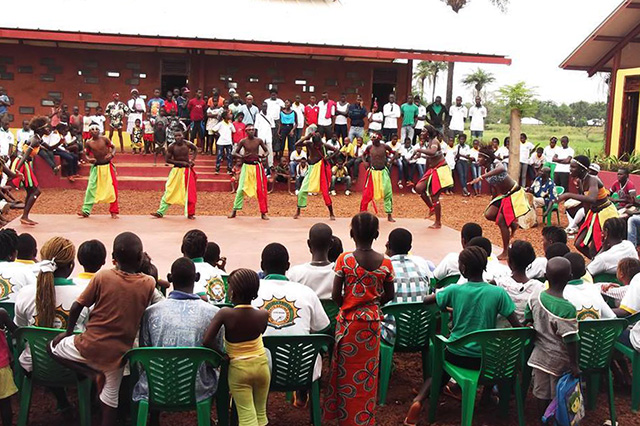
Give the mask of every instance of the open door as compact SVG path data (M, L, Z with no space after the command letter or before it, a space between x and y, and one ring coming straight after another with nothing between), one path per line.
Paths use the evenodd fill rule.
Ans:
M376 68L373 73L372 94L370 106L371 109L376 101L380 111L383 105L387 103L388 101L389 94L395 93L397 82L397 70L392 68Z
M626 154L629 155L637 149L636 144L636 138L638 122L638 116L640 100L640 77L634 76L632 77L627 77L625 81L625 90L622 109L620 142L618 156L620 158Z

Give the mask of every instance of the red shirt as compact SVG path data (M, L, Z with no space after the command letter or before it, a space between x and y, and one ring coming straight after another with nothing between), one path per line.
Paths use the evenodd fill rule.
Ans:
M618 180L612 186L610 192L613 193L617 193L619 197L620 201L618 203L621 207L625 207L630 202L629 191L635 191L635 187L633 183L629 178L623 188Z
M304 112L306 120L308 125L312 124L317 125L318 123L319 108L318 105L312 106L310 105L306 105L305 108Z
M195 98L193 98L188 102L187 107L190 113L190 119L193 121L200 121L204 119L205 115L205 108L206 104L204 100Z
M165 110L168 115L171 115L171 112L175 112L176 116L177 115L178 107L176 101L172 100L165 100L164 107Z
M243 122L235 121L234 120L233 124L235 131L232 136L232 140L234 144L235 144L239 143L242 139L246 138L246 134L245 130L246 126Z

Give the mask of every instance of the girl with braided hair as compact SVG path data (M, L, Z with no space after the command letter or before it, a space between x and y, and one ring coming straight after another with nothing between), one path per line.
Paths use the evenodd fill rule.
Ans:
M468 183L472 185L484 180L492 187L496 189L498 195L491 200L484 213L486 219L495 222L501 232L503 251L497 258L505 261L508 257L509 240L514 236L519 225L517 219L527 214L531 208L527 201L524 189L513 179L509 176L505 167L501 161L496 161L496 155L491 147L483 146L478 153L478 164L487 171Z
M16 156L11 165L11 170L17 173L17 176L13 179L12 184L17 188L24 187L26 191L25 205L22 216L20 220L21 224L33 226L38 223L28 218L29 214L40 193L37 179L33 169L33 159L41 149L42 137L51 133L51 125L48 117L44 116L37 116L32 119L29 124L29 128L35 133L23 147L23 152Z
M14 301L18 291L35 283L35 277L30 265L17 262L15 262L17 255L19 238L15 230L11 229L0 229L0 299L8 298L10 301Z
M609 198L609 192L599 178L589 173L590 159L583 155L578 155L571 160L569 173L572 178L578 178L579 194L566 192L559 196L558 201L561 202L572 199L582 202L588 212L584 221L579 229L575 239L575 247L585 256L591 259L603 248L603 227L608 218L615 218L619 216L616 208Z
M449 339L453 341L473 332L496 328L498 315L505 317L514 328L521 326L516 314L516 306L506 291L502 288L488 283L483 280L483 274L487 265L487 253L482 247L472 246L464 249L459 255L459 271L469 282L459 285L451 285L434 294L429 295L424 298L424 304L436 304L442 311L453 309L453 327ZM450 377L444 370L441 374L434 374L434 382L430 379L426 380L418 394L414 399L404 423L406 425L415 425L420 417L422 406L428 397L432 385L443 389L449 381ZM479 370L481 366L481 355L477 346L471 344L460 348L447 348L444 355L445 359L452 364L466 369ZM485 391L490 390L490 386L486 386Z

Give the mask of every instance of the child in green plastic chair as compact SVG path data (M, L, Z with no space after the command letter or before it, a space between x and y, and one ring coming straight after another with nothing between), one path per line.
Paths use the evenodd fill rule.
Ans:
M487 264L487 253L482 247L471 246L464 249L459 256L459 272L469 281L459 285L451 285L436 293L423 298L425 304L437 304L441 310L453 309L453 326L449 340L456 340L472 332L496 328L496 323L498 315L504 316L513 327L520 327L521 323L517 320L516 307L506 291L502 288L483 282L483 274ZM446 348L444 356L445 360L454 365L468 369L479 370L481 366L481 358L477 347L471 344L461 348L452 349ZM418 394L414 399L405 419L404 425L415 425L419 418L422 406L429 395L431 387L431 379L427 379ZM450 377L443 371L441 387L446 387ZM484 400L489 396L490 387L485 387Z
M533 351L528 361L528 365L533 368L533 394L538 402L539 419L541 418L550 402L555 396L558 379L569 370L576 378L579 374L578 359L578 325L576 308L567 300L563 297L563 293L572 273L571 264L568 259L561 257L554 257L547 263L546 276L550 287L546 290L539 290L532 295L525 309L525 323L529 325L533 324L536 334Z
M266 311L253 308L252 301L257 298L260 285L259 277L254 271L247 269L239 269L232 272L229 277L229 287L234 308L223 308L214 317L203 339L203 346L217 350L222 353L222 348L218 347L216 337L222 326L224 326L224 344L227 354L230 359L228 377L229 389L236 404L240 426L264 426L268 424L266 407L270 383L270 372L266 352L263 345L262 335L266 330L270 314Z

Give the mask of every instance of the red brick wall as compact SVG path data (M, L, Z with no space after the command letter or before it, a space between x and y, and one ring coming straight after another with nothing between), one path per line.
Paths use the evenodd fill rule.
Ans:
M287 58L247 57L223 55L183 55L159 53L39 47L23 45L3 45L0 55L0 85L5 87L14 102L9 112L14 116L14 128L22 119L30 118L32 114L19 112L20 107L33 107L36 114L49 112L49 107L42 106L42 100L53 99L52 92L60 92L64 103L70 107L77 105L83 109L85 102L97 102L104 107L111 99L111 94L116 91L120 93L123 100L128 99L130 89L135 86L144 94L151 95L154 88L159 87L161 82L162 59L186 59L189 65L189 86L193 89L202 87L208 95L213 87L218 87L224 96L228 91L227 81L221 81L221 75L230 76L238 85L239 94L250 90L259 101L268 97L267 84L277 83L280 98L293 98L297 93L302 96L303 102L307 102L311 92L303 93L303 85L295 85L295 80L306 80L308 86L314 86L314 94L319 98L323 90L327 90L333 99L337 99L342 91L348 92L348 99L353 102L357 93L362 94L368 107L371 96L374 68L395 68L397 72L397 92L399 103L403 103L410 85L409 64L392 64ZM107 77L107 71L117 71L121 75L117 78ZM81 98L79 93L90 94L90 99ZM43 81L43 77L52 77L56 81ZM147 78L138 78L137 73L145 73ZM259 82L249 82L250 77L257 77Z

